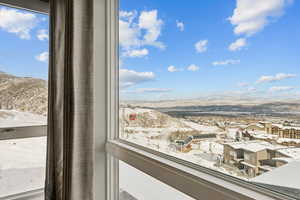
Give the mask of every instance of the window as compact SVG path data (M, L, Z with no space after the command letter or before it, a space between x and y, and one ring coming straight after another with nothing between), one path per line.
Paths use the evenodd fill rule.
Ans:
M49 46L48 39L48 28L49 20L48 15L21 9L0 5L0 79L0 199L14 199L18 196L26 196L25 194L34 190L36 198L42 199L42 195L45 179L46 149L46 137L48 89L47 83L48 75L48 50Z
M119 137L123 143L161 156L165 156L202 170L206 170L227 180L236 180L254 187L258 185L289 196L299 198L300 185L289 186L290 182L284 171L299 164L300 154L299 140L289 134L282 135L300 127L299 112L299 69L297 65L299 58L298 47L292 38L296 38L299 33L299 7L296 1L252 1L232 0L227 3L210 1L200 3L195 0L187 2L181 1L170 1L120 0L119 19ZM279 151L298 152L294 154L288 153L281 157ZM278 126L277 133L269 132ZM226 154L226 147L231 150ZM285 159L284 165L280 160Z

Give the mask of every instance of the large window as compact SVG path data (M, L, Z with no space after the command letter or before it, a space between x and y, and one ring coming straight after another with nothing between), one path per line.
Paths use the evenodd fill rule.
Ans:
M48 73L48 25L49 21L47 15L0 5L0 107L0 199L7 197L13 198L12 196L25 193L31 191L43 190L45 179L46 149L46 137L48 89L47 83ZM39 199L43 199L40 194Z
M300 197L300 183L292 178L300 169L300 144L299 83L299 41L300 25L299 21L300 5L298 1L254 0L207 1L201 1L121 0L119 14L119 138L144 148L184 160L201 169L214 170L216 175L223 174L225 179L238 179L298 198Z

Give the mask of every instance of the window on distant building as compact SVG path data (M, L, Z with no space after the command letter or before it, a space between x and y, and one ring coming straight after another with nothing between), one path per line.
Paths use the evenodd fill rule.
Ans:
M292 174L299 174L300 166L300 131L294 132L300 129L300 88L299 48L300 38L300 4L296 1L284 0L280 1L272 0L263 1L259 0L232 0L225 3L221 1L192 1L130 0L121 0L119 14L119 137L124 140L192 163L213 171L217 174L225 174L251 183L255 183L294 196L300 193L300 182L290 185L290 179L284 174L285 169L295 170ZM281 191L280 188L294 188ZM297 171L293 166L298 165ZM286 154L280 154L284 150Z
M49 20L47 15L27 11L0 5L0 39L1 43L0 48L0 198L34 190L43 189L45 180L46 146L47 106L48 94L47 90L48 66L48 50L49 46L48 41L48 28Z

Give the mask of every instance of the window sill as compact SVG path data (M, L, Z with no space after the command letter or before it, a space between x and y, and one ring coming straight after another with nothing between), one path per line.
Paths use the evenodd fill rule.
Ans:
M121 160L143 172L165 183L190 196L196 199L205 200L209 199L220 200L248 200L252 199L263 200L269 200L296 199L291 197L271 191L265 188L257 186L253 184L242 181L236 178L221 174L189 162L143 147L121 140L114 140L108 142L106 146L107 152L116 158Z
M11 195L4 197L0 197L0 200L40 200L38 199L42 200L44 197L44 189L42 188L40 189L38 189L34 190L21 193Z

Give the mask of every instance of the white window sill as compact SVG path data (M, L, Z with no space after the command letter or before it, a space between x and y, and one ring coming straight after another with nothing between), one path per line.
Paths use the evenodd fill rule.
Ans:
M190 196L196 199L205 200L209 199L218 200L251 200L255 199L260 200L272 200L295 199L291 197L271 191L265 188L225 175L182 160L153 150L147 149L137 145L121 140L114 140L108 142L106 146L107 152L116 158L121 160L143 172L165 183Z

